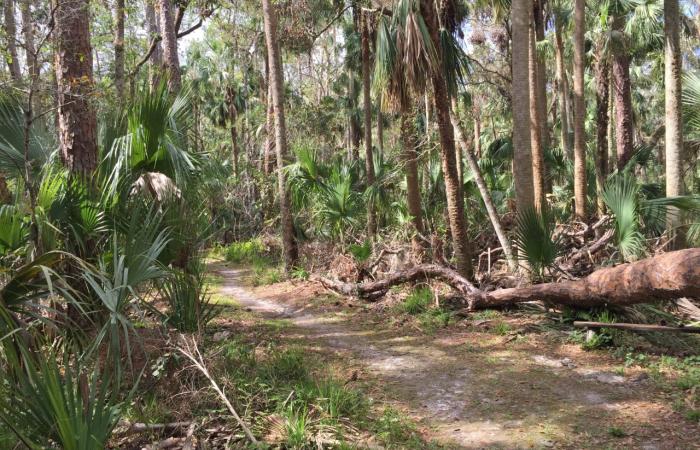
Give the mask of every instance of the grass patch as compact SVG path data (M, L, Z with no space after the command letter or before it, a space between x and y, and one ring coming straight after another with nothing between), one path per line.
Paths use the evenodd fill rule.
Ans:
M235 242L231 244L223 250L223 255L226 261L236 264L250 262L252 259L261 257L266 255L266 248L261 239L259 238L254 238L247 241Z
M426 312L433 300L433 294L430 288L426 287L419 287L412 292L399 306L402 311L410 315L417 315Z

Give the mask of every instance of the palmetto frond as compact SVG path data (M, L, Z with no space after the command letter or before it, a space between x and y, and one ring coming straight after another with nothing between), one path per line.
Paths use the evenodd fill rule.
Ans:
M639 210L638 205L639 187L635 179L629 175L623 174L613 177L609 180L603 192L603 199L615 218L615 237L618 248L624 260L632 260L638 258L644 251L644 240L639 228Z

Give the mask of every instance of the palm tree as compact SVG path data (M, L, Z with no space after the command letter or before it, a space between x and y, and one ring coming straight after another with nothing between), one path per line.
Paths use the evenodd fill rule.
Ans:
M574 7L574 182L575 214L581 220L586 220L586 194L587 190L586 171L586 159L585 150L586 146L585 127L585 119L586 111L584 93L585 51L584 45L585 25L585 0L575 0Z
M681 74L682 70L680 42L680 16L678 0L664 0L665 57L665 73L664 77L665 91L665 135L666 197L675 197L683 194L683 189L682 153L683 145L681 99L682 90L681 83ZM671 233L679 224L678 211L669 209L667 217L667 227ZM675 239L673 246L678 248L680 239Z
M149 84L151 90L155 90L159 83L160 78L159 74L162 67L162 52L161 45L157 44L152 55L151 54L149 69ZM160 35L158 23L154 8L154 0L145 0L145 15L147 31L148 35L151 40Z
M610 83L610 67L608 56L603 47L602 43L598 43L596 54L597 59L595 69L596 95L596 118L597 134L595 160L597 201L598 216L603 216L605 209L605 204L602 197L606 179L608 174L608 129L609 121Z
M556 76L557 83L556 84L560 115L560 145L566 154L573 158L569 135L569 124L568 120L569 114L569 85L564 60L564 54L563 33L565 13L559 1L554 11L555 50Z
M21 73L17 54L16 37L16 28L15 13L14 0L7 0L4 2L3 9L5 22L6 40L7 50L6 59L10 72L11 77L15 81L21 80Z
M365 162L366 168L367 184L370 189L375 183L375 172L373 163L372 140L372 126L371 122L372 110L372 105L370 93L370 33L367 13L361 12L360 22L361 32L361 47L363 86L364 132ZM376 234L376 216L372 202L368 202L368 221L367 226L369 235Z
M37 77L39 73L39 65L36 64L34 34L34 20L31 13L32 0L22 0L20 4L21 17L22 21L22 30L24 37L24 46L28 73L30 77Z
M275 126L275 144L277 159L278 191L282 232L285 270L291 271L298 258L298 251L294 233L294 228L288 192L285 179L284 167L287 154L287 144L284 105L284 95L283 74L281 64L281 56L279 51L277 35L277 21L271 0L262 0L263 7L264 25L270 76L271 95L274 110Z
M424 20L435 53L435 64L431 66L430 75L433 89L436 120L440 142L442 164L445 180L448 215L457 267L458 271L466 277L471 277L472 273L471 250L467 235L462 188L459 181L457 166L454 133L450 117L451 102L446 75L454 77L454 71L458 68L446 66L452 61L447 61L445 57L450 49L443 47L443 41L440 36L445 37L446 30L440 24L439 12L435 8L435 2L431 0L420 0L420 11Z
M179 59L177 49L177 35L173 18L172 4L170 0L157 0L157 11L159 27L161 33L162 39L161 43L163 52L164 66L168 74L168 85L171 93L176 93L180 90L181 84L181 77Z
M611 27L611 38L613 81L613 85L615 120L617 164L618 169L624 168L634 152L633 118L631 92L630 61L628 38L625 32L626 12L624 0L614 0L611 5L609 13L613 15Z
M81 174L91 173L97 166L97 131L96 114L88 97L91 93L93 88L92 63L92 51L90 42L89 17L89 2L85 0L62 0L56 3L55 14L55 29L53 34L55 50L55 69L58 92L58 122L60 142L60 152L63 163L73 172Z
M539 78L540 74L536 46L536 37L534 16L531 16L531 25L529 29L529 46L528 69L530 114L531 120L530 132L532 161L534 200L536 210L542 211L545 200L544 154L542 133L543 129L542 123L546 121L546 117L541 116L541 94L539 90Z
M528 80L529 68L529 49L530 45L529 32L529 20L532 8L532 0L513 0L511 10L512 36L512 99L513 121L513 141L514 151L513 168L517 211L524 211L534 206L534 193L530 129L529 84Z

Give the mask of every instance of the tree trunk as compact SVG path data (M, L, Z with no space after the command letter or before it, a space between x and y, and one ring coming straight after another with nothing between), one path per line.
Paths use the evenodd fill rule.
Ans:
M159 75L162 69L162 41L157 43L154 51L150 58L149 71L149 85L152 91L157 87L160 82L160 77ZM150 41L160 35L158 23L155 12L153 2L156 0L146 0L145 12L147 29Z
M544 154L541 134L543 118L540 114L540 103L538 81L539 72L535 38L534 21L531 21L531 26L529 29L529 46L528 69L529 91L529 103L531 123L530 128L530 132L534 196L534 204L537 211L542 211L545 204L544 161Z
M584 94L585 50L584 46L585 26L585 0L575 0L574 7L574 183L575 213L579 220L587 221L586 204L587 181L586 176L586 147L585 124L586 108Z
M595 161L597 196L597 203L598 215L601 216L605 213L605 204L603 200L602 195L608 173L608 126L609 118L608 114L609 96L610 66L601 44L599 44L595 74L596 88L596 127L597 135Z
M348 84L349 106L349 132L350 154L352 161L359 162L359 149L361 133L360 126L357 115L357 107L358 93L356 84L352 71L348 71Z
M238 137L236 124L237 118L237 110L235 104L235 93L233 89L229 87L227 90L228 116L232 149L232 155L231 153L233 174L237 177L239 172L238 167L239 156Z
M416 137L414 124L415 120L414 111L408 108L404 108L401 112L401 138L403 150L402 153L402 159L405 167L407 191L407 203L409 214L411 215L415 233L424 234L423 226L419 176L418 178L418 158ZM419 245L422 241L416 236L413 236L414 246Z
M676 300L681 297L700 298L700 249L695 248L667 253L632 263L601 269L580 280L547 283L518 288L501 289L488 292L480 291L453 270L438 265L425 264L392 274L381 280L359 284L345 283L321 277L313 277L327 288L343 294L375 300L381 297L393 286L404 283L435 278L451 286L467 301L470 310L500 307L531 301L540 301L577 308L620 306Z
M22 23L22 29L24 40L24 45L26 57L26 62L29 76L36 78L39 73L39 67L36 63L35 53L34 30L34 25L31 10L31 0L22 0L20 4Z
M373 158L372 139L372 106L370 92L370 31L366 13L361 12L360 22L361 32L361 47L363 90L364 134L365 164L368 189L375 184L375 171ZM367 227L368 235L372 236L376 233L377 229L375 208L371 201L366 204L368 208L367 215Z
M12 79L16 82L21 81L21 73L18 56L17 56L15 11L14 0L4 0L3 10L4 10L5 29L7 48L6 59Z
M472 276L471 248L468 239L465 220L462 187L460 186L456 164L454 135L450 119L450 111L451 107L445 78L441 70L442 64L438 62L437 67L431 74L435 103L435 112L440 140L442 166L444 175L449 219L457 268L460 274L468 278ZM440 41L438 33L438 19L434 2L430 0L421 0L421 12L424 18L434 46L440 56Z
M293 221L289 197L284 174L285 159L287 151L286 128L284 106L284 88L283 75L278 45L276 16L271 0L262 0L263 7L264 25L270 72L270 81L275 123L275 143L277 159L277 170L281 224L282 228L283 249L285 268L287 272L291 271L298 259L298 251L294 233Z
M382 108L382 104L381 93L378 100L377 125L377 147L380 154L383 154L384 150L384 130Z
M680 23L679 0L664 0L665 46L665 73L664 77L665 91L665 139L666 197L680 196L684 193L682 164L683 158L683 146L681 96L681 82L682 68L680 42ZM680 223L679 211L674 208L668 210L667 219L667 227L673 239L671 246L678 249L682 244L682 236L678 236L675 232Z
M530 128L529 85L529 49L530 45L529 30L529 19L532 7L532 0L513 0L511 10L512 32L512 100L513 122L513 150L514 154L513 165L516 205L517 211L523 211L534 206L534 193Z
M7 204L11 203L12 199L12 195L8 188L6 178L4 174L0 174L0 205Z
M273 155L275 152L274 125L274 110L272 98L272 81L269 69L269 60L266 56L265 61L265 66L267 86L266 105L266 134L264 154L264 173L267 175L271 174L275 167L275 159Z
M547 121L547 106L546 83L546 62L544 56L535 50L537 66L537 106L540 119L540 138L543 151L548 148L550 143L549 134L549 129ZM547 0L534 0L534 9L533 7L535 36L536 41L540 42L545 40L545 27L544 6ZM543 166L544 172L546 176L546 167Z
M157 0L157 9L160 33L162 37L163 63L168 76L168 87L170 92L175 94L179 92L181 85L181 77L179 59L177 49L177 34L173 18L172 5L170 0Z
M114 83L118 101L120 102L124 100L124 85L125 81L124 72L124 17L125 0L115 0L114 19L115 33L113 45L114 45Z
M97 161L97 128L95 111L89 97L93 93L92 56L89 23L89 5L87 0L58 0L55 9L55 28L53 34L55 50L55 69L58 93L58 107L60 150L61 158L64 164L71 172L86 176L95 170Z
M559 101L560 117L560 139L562 148L567 156L573 160L573 152L570 144L569 135L569 128L568 113L569 115L568 94L569 88L564 61L564 48L563 43L561 18L559 13L555 14L555 52L557 85L557 92Z
M503 249L509 269L514 272L517 268L517 264L513 254L510 242L501 224L501 222L487 186L474 155L471 151L462 131L460 123L456 116L456 103L453 99L453 111L451 119L456 139L463 152L466 156L467 162L473 175L495 232Z
M633 117L631 95L630 62L630 56L626 45L627 39L624 32L625 20L623 16L614 16L612 23L614 35L614 42L612 42L613 66L613 85L614 99L617 163L617 168L621 170L625 166L632 156L634 143Z

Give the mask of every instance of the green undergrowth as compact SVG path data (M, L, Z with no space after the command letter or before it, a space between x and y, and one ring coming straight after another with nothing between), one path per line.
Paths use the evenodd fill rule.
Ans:
M284 280L284 272L281 266L280 258L278 252L266 246L260 238L255 238L245 241L235 242L218 250L217 253L221 254L226 261L231 263L251 268L250 280L252 285L259 286L274 284ZM305 279L309 277L307 272L297 270L291 275L295 278Z
M379 409L369 397L351 383L341 379L301 346L283 347L270 343L264 348L236 339L217 346L214 351L219 355L216 372L224 382L226 390L246 414L246 419L257 436L269 444L294 449L316 448L316 442L320 439L336 443L332 448L361 448L370 436L375 436L386 448L426 448L427 444L421 440L413 424L391 409Z
M406 314L415 318L420 328L425 332L430 334L441 328L445 327L452 321L453 315L451 311L436 305L434 294L430 288L425 286L415 288L403 302L397 305L398 312Z

